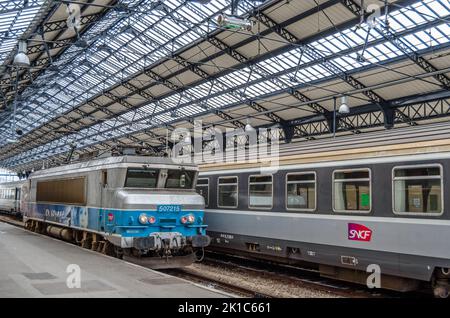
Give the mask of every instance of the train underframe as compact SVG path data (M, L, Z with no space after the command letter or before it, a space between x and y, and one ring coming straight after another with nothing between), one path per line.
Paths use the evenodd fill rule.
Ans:
M187 245L177 249L162 249L157 251L147 250L141 250L134 248L122 248L115 245L105 238L103 234L95 232L65 227L34 219L27 219L25 222L25 228L33 232L49 236L69 242L90 250L121 259L140 265L154 269L173 268L187 266L193 263L196 259L195 249L191 246Z
M367 286L368 278L371 273L367 269L369 264L379 264L382 269L390 265L391 269L387 275L381 269L380 278L380 288L403 292L420 291L433 292L435 297L447 299L450 295L450 268L445 266L442 261L437 261L430 271L429 279L425 278L423 274L416 273L410 276L406 271L402 273L398 264L397 272L391 270L397 266L383 256L378 258L381 253L371 257L357 251L341 250L337 247L329 246L322 246L297 242L287 242L264 238L242 236L211 232L207 232L211 239L211 243L207 250L231 255L236 255L248 258L289 265L316 270L324 277L363 285ZM418 264L410 263L410 267L418 267ZM434 260L428 260L431 265Z

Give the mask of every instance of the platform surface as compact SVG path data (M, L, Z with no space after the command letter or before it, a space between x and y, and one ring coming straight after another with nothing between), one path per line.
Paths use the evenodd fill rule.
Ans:
M211 297L225 297L223 293L208 289L183 280L97 253L89 251L67 243L33 233L0 221L0 297L143 297L159 297L163 298L176 297L182 298ZM69 280L73 286L77 281L72 268L70 272L65 272L70 264L78 265L81 273L80 288L69 288L66 283L69 277L74 279Z

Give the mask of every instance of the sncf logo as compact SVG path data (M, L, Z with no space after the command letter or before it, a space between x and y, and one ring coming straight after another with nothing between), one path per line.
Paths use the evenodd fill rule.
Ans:
M349 223L348 226L348 239L351 240L361 241L365 241L367 242L371 240L372 232L372 230L363 225L354 223Z

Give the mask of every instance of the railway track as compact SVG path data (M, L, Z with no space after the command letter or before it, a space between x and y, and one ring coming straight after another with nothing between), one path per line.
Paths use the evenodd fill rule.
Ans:
M418 298L431 297L431 294L426 294L422 292L412 292L404 293L387 290L372 290L357 284L340 281L322 277L317 270L267 262L221 253L207 252L204 259L197 270L191 268L173 269L163 271L166 273L224 290L233 292L245 297L263 297L267 298L280 297L304 297L295 293L285 293L280 295L273 283L274 281L281 286L292 285L300 288L313 290L319 292L318 297L329 297L364 298ZM248 279L238 284L234 284L228 281L226 277L218 277L209 273L214 268L220 268L232 273L241 272L245 272ZM246 287L248 280L255 280L255 285L262 285L267 284L267 288L253 288Z
M253 290L253 289L226 282L219 279L215 279L191 270L184 268L180 268L178 269L170 269L160 270L160 271L170 275L178 277L203 285L235 294L242 297L257 298L273 298L274 296L268 293L264 293Z
M0 221L13 225L23 227L22 217L14 216L11 215L7 213L0 211Z

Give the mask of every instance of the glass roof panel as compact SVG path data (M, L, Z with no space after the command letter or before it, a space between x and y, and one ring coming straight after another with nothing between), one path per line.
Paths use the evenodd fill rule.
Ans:
M25 32L32 21L40 12L44 0L29 0L26 5L23 1L0 0L0 34L3 34L0 38L0 66L4 63L6 59L15 48L20 37Z
M249 69L234 70L229 74L216 79L217 84L211 87L211 83L204 83L198 86L187 89L183 95L175 94L161 101L161 106L156 107L156 111L146 115L139 115L134 118L140 120L153 119L150 123L135 125L131 127L132 131L152 127L161 123L172 124L183 118L171 115L169 108L176 108L179 112L193 116L206 110L198 105L203 101L207 101L209 107L218 108L227 107L243 101L235 92L245 92L245 97L256 97L273 92L277 92L293 84L287 79L294 74L300 54L297 47L289 51L256 64L249 80ZM344 52L351 47L355 51L360 50L359 46L363 45L368 31L367 25L363 24L361 28L344 30L312 43L311 47L323 56L330 56L332 61L342 70L351 71L363 66L386 60L390 58L402 55L393 45L386 43L368 46L364 55L367 61L362 63L355 60L356 56L355 52ZM150 57L154 55L161 56L182 45L183 41L192 42L192 36L197 38L204 30L197 28L198 32L188 32L187 23L174 23L174 15L159 18L167 20L162 21L145 33L159 43L158 49L148 50ZM440 16L448 16L450 9L440 1L429 0L418 3L411 7L394 12L389 20L392 31L396 33L436 19L436 14L428 8L438 8ZM312 81L332 77L330 70L323 66L319 66L320 61L314 61L312 57L305 54L302 58L297 75L298 80L307 84ZM406 36L402 39L411 45L423 47L430 47L449 42L447 35L449 26L444 23L431 29L433 39L423 36L423 31L417 31L415 35ZM119 36L108 37L108 46L121 51L132 61L136 59L142 60L143 56L138 52L128 54L130 47L137 51L141 45L139 39L133 37L128 39L131 43L127 48L123 47L126 40ZM72 140L85 140L89 144L88 134L92 134L91 139L100 132L105 131L107 125L97 124L91 128L85 129L71 136ZM187 30L183 34L167 43L167 39L173 30ZM94 85L98 79L91 78L89 72L83 70L80 75ZM369 42L382 39L382 35L372 31L369 35ZM109 64L100 62L98 66L111 71L111 60L105 59ZM187 6L200 10L208 14L203 7L190 2ZM167 5L174 10L180 2L172 1ZM58 140L41 148L46 150L62 140ZM153 102L143 106L142 110L152 109ZM417 18L417 11L427 14L421 19ZM177 19L183 17L185 10L176 13ZM216 5L221 1L212 1L206 8ZM114 130L121 131L122 124L118 123ZM279 77L277 79L270 79L271 75ZM160 30L163 26L171 30ZM213 7L215 13L219 7ZM131 111L125 116L130 117ZM114 62L115 66L120 64ZM121 65L129 62L122 62ZM207 89L210 94L206 94Z

